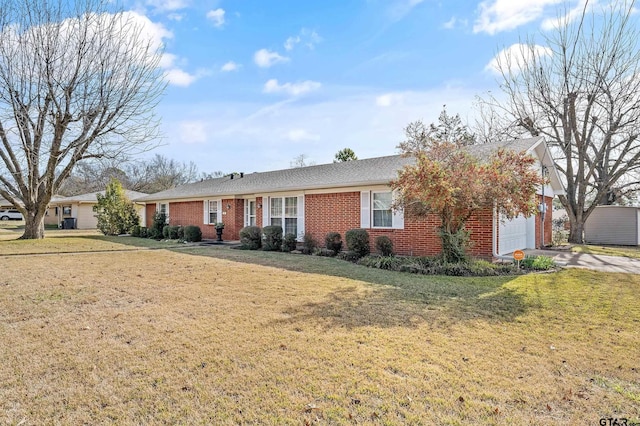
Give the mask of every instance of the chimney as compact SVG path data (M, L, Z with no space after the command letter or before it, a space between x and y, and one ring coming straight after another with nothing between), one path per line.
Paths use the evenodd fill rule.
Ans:
M234 179L234 174L232 174L234 173L230 174L230 178L231 180Z
M244 172L240 172L240 177L243 178L244 176Z

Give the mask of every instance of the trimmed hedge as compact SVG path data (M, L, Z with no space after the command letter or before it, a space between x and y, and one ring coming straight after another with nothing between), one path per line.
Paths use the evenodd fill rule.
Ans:
M268 251L277 251L281 250L282 243L283 239L283 230L281 226L267 226L262 229L262 242L263 250Z
M389 237L383 235L376 237L375 242L376 251L382 256L393 256L394 252L393 251L393 243Z
M342 250L342 244L343 246L342 238L340 233L334 232L329 232L325 237L325 247L336 255Z
M303 237L303 253L309 255L314 254L315 251L318 246L318 242L313 235L309 233L305 233Z
M262 246L262 231L260 227L256 226L249 226L242 228L239 232L240 240L243 249L254 250L259 250Z
M357 228L349 230L345 233L345 237L348 251L356 253L359 257L363 257L369 254L370 252L369 234L365 229Z
M188 242L198 242L202 241L202 233L201 229L197 226L194 225L184 226L184 240Z
M297 244L296 235L292 233L287 233L284 237L281 249L282 249L283 252L290 252L296 250L297 246Z

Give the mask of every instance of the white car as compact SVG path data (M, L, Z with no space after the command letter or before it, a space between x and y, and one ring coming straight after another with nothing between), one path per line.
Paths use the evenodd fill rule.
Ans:
M4 221L11 220L23 220L23 216L22 215L18 210L12 209L0 209L0 220Z

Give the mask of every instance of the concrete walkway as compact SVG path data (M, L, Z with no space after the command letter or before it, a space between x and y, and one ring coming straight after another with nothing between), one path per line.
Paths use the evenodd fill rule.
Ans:
M582 268L605 272L614 272L640 274L640 259L635 259L626 257L579 253L573 253L569 251L541 250L525 250L525 254L536 255L543 255L551 257L557 262L563 266L568 267Z

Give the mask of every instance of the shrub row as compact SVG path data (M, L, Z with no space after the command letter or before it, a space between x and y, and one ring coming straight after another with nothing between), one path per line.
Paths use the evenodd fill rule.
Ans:
M159 240L163 238L168 239L174 239L183 240L189 242L198 242L202 240L202 233L200 228L194 225L184 226L174 226L164 225L159 233L157 225L149 228L138 226L134 226L131 231L131 235L135 237L155 239Z

